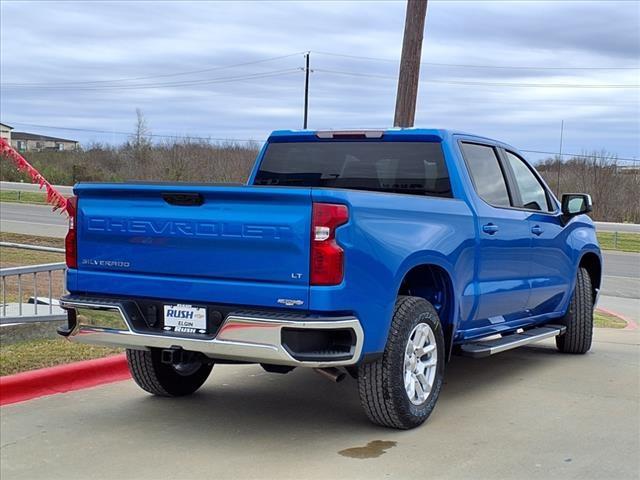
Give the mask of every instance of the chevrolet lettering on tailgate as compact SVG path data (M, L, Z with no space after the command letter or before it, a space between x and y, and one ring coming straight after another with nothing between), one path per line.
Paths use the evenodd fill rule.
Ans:
M103 232L127 234L138 234L152 236L197 237L195 236L208 237L262 238L269 238L273 239L288 238L291 234L291 228L285 225L247 224L232 222L186 221L152 221L124 218L102 218L94 217L87 220L87 230L95 232Z

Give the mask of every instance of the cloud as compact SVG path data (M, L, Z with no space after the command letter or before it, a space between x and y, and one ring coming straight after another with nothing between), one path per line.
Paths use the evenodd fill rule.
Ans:
M291 2L4 2L0 3L1 119L21 130L109 142L123 140L122 135L26 127L22 123L121 132L133 129L136 108L141 108L155 134L264 139L273 128L300 128L302 120L303 51L312 50L310 128L384 126L392 123L398 67L405 10L405 2ZM639 89L606 87L602 85L638 85L640 56L640 11L633 2L453 2L429 1L417 117L418 125L454 128L495 137L525 149L556 151L561 120L565 121L565 152L605 148L624 157L640 156ZM392 61L326 55L321 52L380 58ZM545 68L486 68L481 66L524 67L536 66ZM605 67L626 69L584 69L580 67ZM123 83L117 79L147 77ZM209 69L184 76L176 73ZM14 86L41 82L44 86ZM515 83L545 86L498 85ZM295 54L265 62L259 60ZM231 68L218 67L257 62Z

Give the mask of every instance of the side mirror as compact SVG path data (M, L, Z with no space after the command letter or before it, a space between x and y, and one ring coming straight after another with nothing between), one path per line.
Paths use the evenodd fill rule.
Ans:
M592 211L592 203L591 196L587 194L575 193L562 194L561 208L562 214L567 218L581 214L585 214Z

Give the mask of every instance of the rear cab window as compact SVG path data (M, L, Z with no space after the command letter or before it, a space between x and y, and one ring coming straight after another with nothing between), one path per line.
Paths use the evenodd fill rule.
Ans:
M318 141L283 143L269 143L254 181L254 185L269 185L338 188L442 197L452 197L450 181L441 146L439 142L367 141Z

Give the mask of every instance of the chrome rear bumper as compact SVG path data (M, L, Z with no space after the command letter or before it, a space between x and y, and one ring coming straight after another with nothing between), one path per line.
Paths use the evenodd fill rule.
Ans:
M207 357L248 362L295 366L322 367L353 365L360 359L363 343L363 331L357 318L352 316L332 317L328 318L293 314L279 314L241 311L228 314L213 338L195 338L172 334L140 332L135 330L122 305L117 302L105 302L64 298L60 300L60 307L71 311L69 330L63 333L72 341L80 343L123 347L133 349L161 348L165 349L176 348L204 353ZM311 360L300 359L283 344L283 328L299 331L347 331L351 332L352 344L347 352L343 352L338 359L318 358Z

